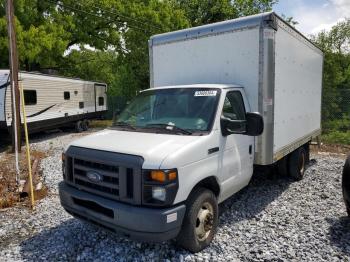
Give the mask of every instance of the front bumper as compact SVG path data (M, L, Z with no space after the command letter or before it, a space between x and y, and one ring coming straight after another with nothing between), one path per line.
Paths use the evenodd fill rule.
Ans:
M155 242L165 241L176 237L180 231L186 208L184 204L164 209L147 208L134 206L103 198L93 194L82 191L68 185L64 182L59 183L59 190L61 205L65 208L67 212L78 218L92 223L127 237L137 240Z

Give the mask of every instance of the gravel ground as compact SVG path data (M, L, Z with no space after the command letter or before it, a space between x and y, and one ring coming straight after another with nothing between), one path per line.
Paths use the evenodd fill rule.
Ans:
M344 159L322 155L314 155L313 163L307 170L305 180L298 182L293 182L287 178L281 178L268 172L256 172L249 186L223 203L220 207L221 213L218 233L210 247L194 255L176 247L172 241L160 244L152 244L130 241L103 231L74 219L61 208L57 192L57 185L61 178L61 152L65 145L81 135L62 133L45 135L42 139L35 140L32 147L49 152L49 156L42 162L46 183L50 189L49 196L37 203L36 210L32 212L25 208L16 207L0 211L0 261L58 261L74 260L85 261L165 261L278 261L350 261L350 221L347 217L341 194L341 172Z

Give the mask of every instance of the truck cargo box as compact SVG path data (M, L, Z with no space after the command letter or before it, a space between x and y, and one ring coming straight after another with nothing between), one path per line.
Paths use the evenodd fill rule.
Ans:
M262 114L265 123L264 132L256 141L255 164L267 165L275 162L321 133L321 106L323 55L322 51L294 28L272 12L261 14L193 28L154 36L150 40L149 45L150 55L151 87L175 85L202 84L235 84L243 86L248 97L251 110Z

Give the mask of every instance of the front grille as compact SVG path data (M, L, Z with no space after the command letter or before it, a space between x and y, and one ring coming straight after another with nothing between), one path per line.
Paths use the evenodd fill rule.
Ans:
M138 157L103 151L88 149L74 147L70 147L66 153L67 159L66 176L67 182L82 190L107 198L135 204L141 204L141 176L142 158ZM92 179L87 175L93 173L98 176L98 179Z
M115 199L119 199L119 172L121 168L117 166L108 165L80 159L74 157L74 162L73 175L74 183L84 189L89 190L104 196ZM87 176L88 172L95 172L101 176L101 181L97 182L91 181Z

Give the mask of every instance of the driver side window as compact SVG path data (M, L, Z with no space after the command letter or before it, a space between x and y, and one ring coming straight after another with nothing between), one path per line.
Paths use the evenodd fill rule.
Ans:
M238 122L234 125L236 126L235 131L240 131L244 132L246 129L246 123L244 122L239 122L241 121L245 121L246 119L246 112L245 110L243 98L240 92L236 91L231 91L233 92L228 92L225 99L223 107L222 116L232 121L236 121Z
M222 115L227 118L231 120L246 120L246 114L243 99L241 93L237 91L233 91L228 93L227 94L224 103Z

